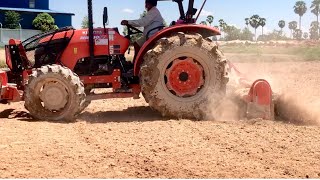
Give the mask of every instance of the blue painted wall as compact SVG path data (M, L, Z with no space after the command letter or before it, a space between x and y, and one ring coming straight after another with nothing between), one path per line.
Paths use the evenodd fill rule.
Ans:
M72 24L72 15L68 14L49 14L55 19L55 23L59 28L67 26L71 26ZM34 19L38 14L36 13L24 12L20 12L21 18L22 19L20 22L21 25L23 29L35 29L32 24L32 23ZM0 22L4 24L4 14L1 10L0 13Z
M52 15L55 20L56 25L60 28L62 27L71 26L72 26L72 16L68 14L52 14Z
M29 0L0 0L0 7L4 7L17 8L29 8ZM49 8L49 0L35 0L35 9L41 9L48 10Z
M72 15L70 14L65 14L49 13L55 20L56 25L60 28L63 27L72 25ZM31 12L17 12L21 14L21 19L22 19L20 23L23 29L34 29L32 23L34 19L39 13ZM29 0L0 0L0 8L2 7L17 8L25 8L30 9L29 6ZM35 9L49 10L49 0L35 0ZM5 12L0 10L0 24L1 22L4 26L4 14Z

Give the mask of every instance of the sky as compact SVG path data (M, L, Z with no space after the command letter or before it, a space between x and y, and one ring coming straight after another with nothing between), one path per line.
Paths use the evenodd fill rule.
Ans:
M218 25L218 20L223 19L227 24L234 25L239 28L245 28L245 23L244 19L253 15L256 14L267 19L267 24L264 30L267 33L275 29L279 30L278 24L279 20L285 20L286 22L285 32L289 36L288 22L296 20L295 21L299 22L299 16L293 12L293 7L296 1L297 0L207 0L207 4L206 4L198 22L205 20L207 15L213 15L215 19L213 25ZM109 15L109 23L108 27L119 27L122 31L122 27L120 24L121 20L125 19L126 20L137 19L144 9L144 0L93 0L94 27L103 27L102 21L103 7L108 7ZM50 0L50 9L65 12L71 12L75 14L73 18L73 26L76 28L80 28L83 17L87 15L87 0ZM162 14L162 15L168 24L173 21L179 19L179 13L177 4L170 1L165 1L163 2L158 2L158 8ZM310 8L312 0L304 0L307 4L308 10L302 19L302 28L303 32L309 32L310 23L316 20L316 17L310 12ZM195 7L200 9L203 0L195 0ZM186 6L188 0L184 0Z

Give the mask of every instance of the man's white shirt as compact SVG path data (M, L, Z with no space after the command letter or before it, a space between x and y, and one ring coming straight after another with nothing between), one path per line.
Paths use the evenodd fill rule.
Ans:
M149 38L157 32L160 30L156 29L151 32L150 31L149 37L146 37L148 32L153 29L162 26L164 26L164 20L160 12L157 8L158 7L153 7L153 8L149 10L145 16L137 20L130 20L129 19L128 24L133 26L136 27L144 27L144 31L143 33L146 38Z

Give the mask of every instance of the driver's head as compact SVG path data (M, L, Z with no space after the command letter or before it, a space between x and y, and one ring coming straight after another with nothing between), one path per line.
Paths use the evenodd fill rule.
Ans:
M145 3L145 8L149 11L151 9L155 6L157 6L157 0L146 0Z

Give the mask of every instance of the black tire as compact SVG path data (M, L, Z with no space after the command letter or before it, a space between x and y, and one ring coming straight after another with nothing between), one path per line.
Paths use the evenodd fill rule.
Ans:
M87 99L86 97L86 101L85 99L84 104L83 102L80 109L80 113L81 112L87 108L91 103L92 101ZM90 95L92 90L92 88L88 87L85 86L84 93L85 91L86 96Z
M224 56L215 43L208 39L204 39L200 34L190 34L178 33L167 38L159 40L153 49L149 50L144 57L144 62L141 67L141 72L140 74L142 93L146 100L152 108L160 112L164 116L179 118L205 119L208 111L216 107L224 96L226 91L226 86L228 79L226 72L226 61ZM201 66L204 82L200 90L191 96L183 97L181 95L177 96L175 92L168 88L168 75L167 73L174 60L181 57L185 58L189 57L193 60L194 64Z
M86 96L84 92L84 87L79 77L75 74L69 69L58 65L47 65L33 71L32 75L29 76L29 80L28 85L25 92L25 107L35 119L41 120L56 121L73 121L80 112L84 109L85 101ZM50 88L51 86L51 90L47 91L46 88ZM56 99L56 103L51 101ZM56 94L51 92L60 92ZM54 107L56 106L62 106L60 107ZM44 97L45 101L42 100Z

